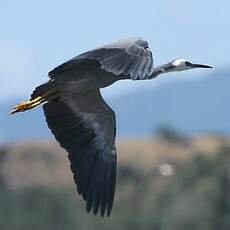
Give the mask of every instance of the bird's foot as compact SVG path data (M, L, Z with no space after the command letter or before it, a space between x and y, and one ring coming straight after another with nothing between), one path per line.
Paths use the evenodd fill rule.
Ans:
M43 102L43 98L39 96L39 97L36 98L32 100L27 101L23 101L18 104L19 105L15 106L11 112L11 114L13 114L19 112L23 112L27 110L29 110L37 106Z

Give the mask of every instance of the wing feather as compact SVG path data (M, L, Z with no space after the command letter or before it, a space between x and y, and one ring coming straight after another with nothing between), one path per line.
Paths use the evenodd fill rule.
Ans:
M148 47L148 42L139 38L132 39L123 40L103 46L98 48L84 53L66 62L49 72L49 76L54 79L61 73L84 63L85 64L89 59L97 61L101 64L101 68L118 76L124 75L134 80L139 79L143 79L148 78L152 71L153 67L153 60L151 51ZM142 67L145 66L145 68Z
M99 91L94 92L90 92L86 95L66 95L66 96L54 101L50 101L43 106L44 111L48 125L55 137L63 148L65 148L69 154L70 166L79 194L81 194L86 202L86 207L87 211L93 210L94 214L101 213L101 216L104 216L106 210L109 216L113 203L116 178L116 160L115 137L115 115L112 109L106 104L101 96Z

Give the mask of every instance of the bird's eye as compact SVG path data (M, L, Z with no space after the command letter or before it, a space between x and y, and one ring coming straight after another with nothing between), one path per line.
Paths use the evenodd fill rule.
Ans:
M186 66L190 66L192 64L190 62L186 61L185 64Z

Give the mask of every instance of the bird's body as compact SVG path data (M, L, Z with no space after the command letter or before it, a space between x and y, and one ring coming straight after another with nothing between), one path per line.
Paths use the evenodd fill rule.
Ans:
M59 88L59 85L63 91L70 92L74 92L80 94L88 92L94 90L98 89L103 88L111 84L112 84L119 79L111 73L101 69L100 68L100 64L93 60L87 60L87 63L82 63L76 68L71 69L61 73L57 75L54 76L56 76L55 80L51 80L50 82L55 82L55 87ZM49 83L52 84L54 83Z
M152 55L147 42L139 38L123 40L89 51L78 56L57 67L49 72L50 80L46 83L37 87L32 94L30 100L26 102L22 102L13 109L12 113L31 109L44 102L46 102L43 107L47 123L55 137L62 147L66 149L69 154L70 165L72 170L79 194L81 194L86 202L87 206L87 211L93 210L95 214L100 212L103 217L106 211L108 216L111 211L113 203L116 179L116 149L115 144L116 128L115 113L106 103L103 99L100 93L100 89L108 86L119 80L125 79L142 80L154 78L160 74L173 71L179 71L194 68L210 68L209 66L193 64L183 59L178 59L161 66L154 68Z

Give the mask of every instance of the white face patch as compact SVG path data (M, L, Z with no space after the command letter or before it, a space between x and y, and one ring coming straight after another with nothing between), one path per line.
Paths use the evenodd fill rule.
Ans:
M174 66L175 66L176 71L181 71L186 70L191 68L185 64L187 63L185 62L189 62L185 59L177 59L173 61L172 64Z
M172 64L177 67L180 66L185 66L185 63L188 61L185 59L177 59L173 61Z

